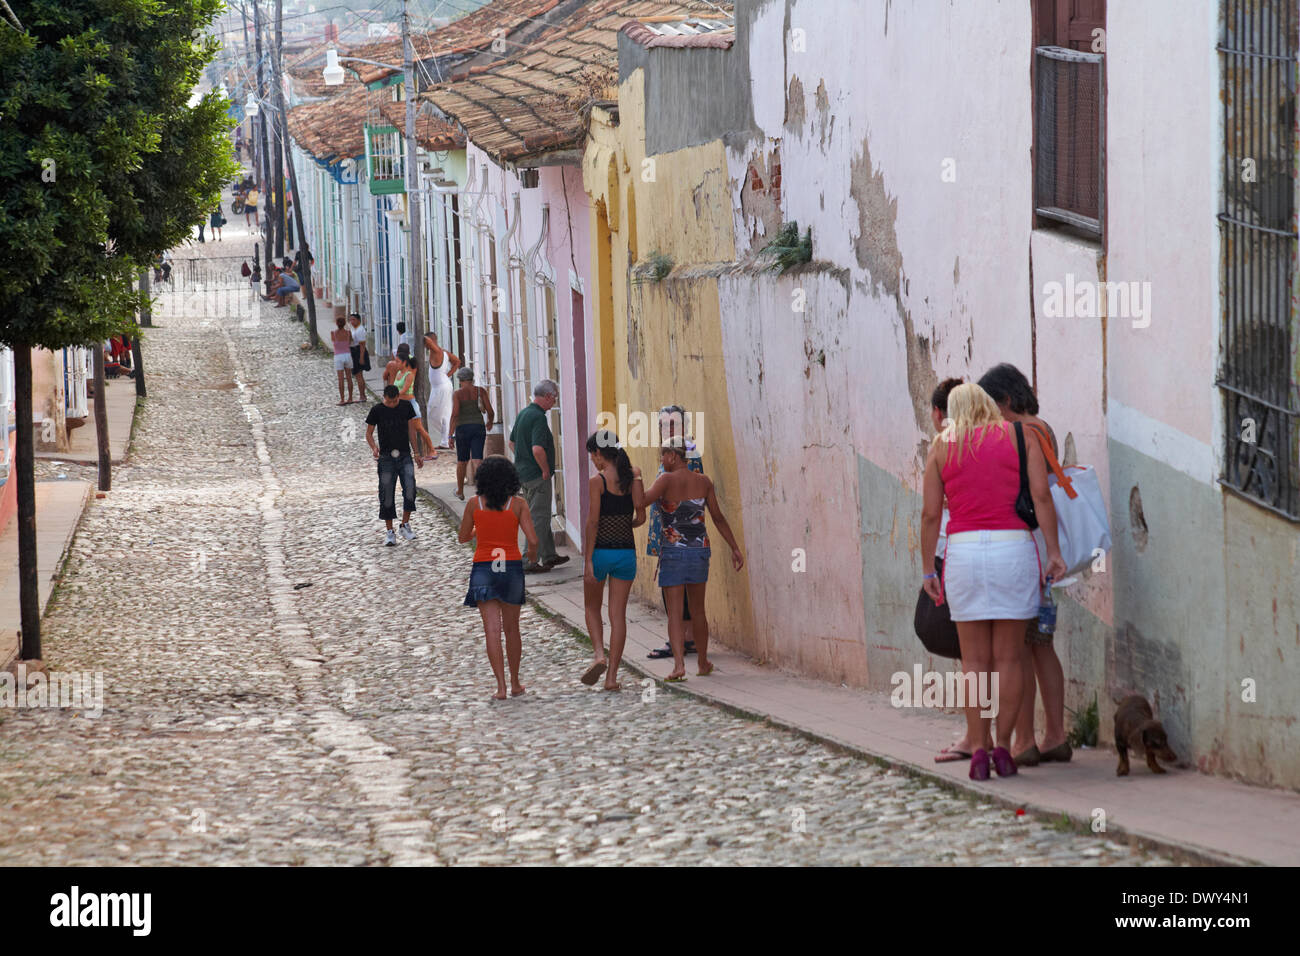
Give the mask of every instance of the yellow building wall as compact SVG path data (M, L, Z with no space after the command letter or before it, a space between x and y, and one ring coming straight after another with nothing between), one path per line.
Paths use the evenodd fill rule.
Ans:
M724 145L720 141L652 157L645 157L643 74L639 69L619 86L619 126L602 111L593 111L591 135L584 159L584 184L591 198L592 272L598 287L595 299L602 410L618 418L620 403L649 417L648 447L629 447L631 460L651 481L658 470L656 411L665 404L679 404L701 419L696 431L706 472L715 484L720 505L743 552L747 548L723 354L717 273L719 262L734 261L735 247ZM735 573L725 541L712 531L714 555L710 573L708 611L711 636L731 647L753 653L755 631L748 568ZM641 563L634 592L658 604L654 559L646 557L647 526L636 532ZM646 260L655 252L671 257L674 269L660 281L646 274Z

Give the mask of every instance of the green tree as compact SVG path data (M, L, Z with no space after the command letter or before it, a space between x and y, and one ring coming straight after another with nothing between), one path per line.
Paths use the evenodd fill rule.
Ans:
M22 27L0 21L0 277L0 342L13 348L17 418L16 461L23 658L40 656L32 447L31 349L89 345L133 328L133 317L141 302L133 284L136 272L157 254L181 239L218 199L221 179L234 175L227 144L223 163L224 101L213 95L189 109L189 93L216 46L200 35L220 8L218 0L89 0L75 4L38 0L10 5Z

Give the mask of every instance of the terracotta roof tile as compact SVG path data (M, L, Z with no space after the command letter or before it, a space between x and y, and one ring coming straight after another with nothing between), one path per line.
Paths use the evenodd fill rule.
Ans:
M681 32L669 33L662 31L663 24L650 24L644 21L631 21L624 25L621 31L633 41L644 47L730 49L735 40L734 20L717 15L713 17L693 17L671 22L667 25ZM725 21L727 25L719 27L715 25Z
M659 20L680 22L692 17L726 18L717 8L730 6L694 0L596 0L579 8L568 20L545 31L535 42L501 62L473 68L420 96L464 128L470 140L496 159L513 163L547 151L580 146L584 133L584 121L578 110L583 101L599 99L602 91L617 84L618 34L629 20Z
M465 148L465 136L459 128L453 126L425 111L417 109L415 121L416 142L425 149L443 151ZM400 131L405 131L405 102L383 102L380 108L380 113L385 120Z
M530 20L548 13L560 4L561 0L496 0L453 21L445 26L431 32L412 34L413 53L418 60L478 52L489 48L495 39L507 37ZM395 64L402 63L403 45L400 38L388 38L374 43L353 47L350 55ZM344 65L357 71L363 83L371 83L385 78L395 72L384 68L355 63Z
M353 90L323 101L301 105L289 110L287 117L290 135L299 146L318 159L327 160L342 160L365 155L364 123L378 117L381 104L386 95L385 91L371 91L358 83Z

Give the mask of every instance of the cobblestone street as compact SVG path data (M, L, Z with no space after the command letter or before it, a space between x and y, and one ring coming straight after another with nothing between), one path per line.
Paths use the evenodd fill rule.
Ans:
M564 627L526 605L523 613L525 697L496 703L477 612L462 606L472 554L433 505L422 499L414 522L419 538L387 549L377 515L374 464L364 441L366 403L339 408L329 356L302 348L304 328L234 284L199 296L165 291L144 345L149 397L139 414L128 463L114 471L112 493L89 506L44 623L45 658L53 670L104 672L104 714L32 708L0 712L0 864L473 864L477 863L716 864L1162 864L1165 860L1095 836L1030 820L648 684L628 673L623 694L602 693L577 682L591 652ZM246 246L229 238L211 254L236 255Z

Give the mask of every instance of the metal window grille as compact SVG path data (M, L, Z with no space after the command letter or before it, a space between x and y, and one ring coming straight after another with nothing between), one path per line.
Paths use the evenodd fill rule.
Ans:
M369 173L369 189L374 194L386 194L405 191L405 151L403 138L394 128L380 125L373 126L367 125L366 132L367 166Z
M1104 218L1104 86L1102 81L1103 55L1052 46L1040 46L1035 49L1035 146L1034 201L1037 215L1072 225L1100 237Z
M1300 399L1296 294L1296 139L1297 23L1291 0L1224 0L1221 51L1224 140L1224 184L1219 221L1222 241L1220 374L1217 383L1225 400L1225 450L1221 484L1268 509L1293 520L1300 520Z

